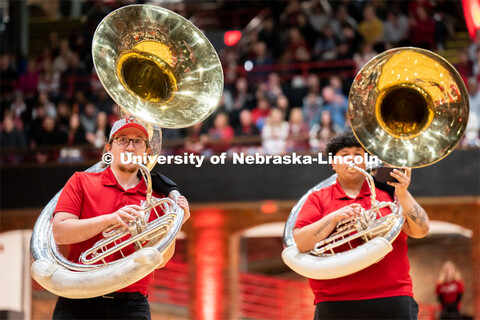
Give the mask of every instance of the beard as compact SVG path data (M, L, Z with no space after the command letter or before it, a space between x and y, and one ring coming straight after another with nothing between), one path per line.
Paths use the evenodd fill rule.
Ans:
M126 173L135 173L138 169L138 167L134 165L129 164L127 165L123 164L119 164L118 167L119 170Z

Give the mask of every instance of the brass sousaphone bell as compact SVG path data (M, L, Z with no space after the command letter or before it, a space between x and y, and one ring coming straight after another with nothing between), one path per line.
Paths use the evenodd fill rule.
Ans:
M467 90L459 74L445 59L430 51L411 47L391 49L378 55L368 62L356 76L349 93L349 117L352 129L359 142L370 153L384 162L394 166L415 168L427 166L447 156L456 146L465 132L469 111L469 103ZM401 207L395 202L379 202L375 199L374 182L369 173L351 164L351 167L362 172L366 177L372 192L371 208L363 212L359 218L340 221L331 236L316 244L311 253L302 253L298 251L293 236L293 231L298 214L310 194L335 183L336 174L321 182L306 193L291 211L284 230L284 249L282 256L285 263L293 270L303 276L314 279L331 279L348 275L363 269L379 261L392 250L392 243L401 231L404 223ZM334 252L340 245L348 244L355 239L361 239L364 244L343 252ZM389 206L392 213L378 219L378 209Z
M206 119L216 108L223 90L223 73L219 59L213 47L203 33L187 20L175 13L160 7L145 5L133 5L123 7L109 14L98 26L93 39L92 50L93 59L99 79L109 94L128 116L134 116L136 120L145 124L149 133L153 155L158 155L161 147L161 128L182 128L191 126ZM45 207L35 225L31 241L32 268L31 275L43 287L60 296L71 298L87 298L99 296L116 291L145 277L162 263L162 255L174 240L182 225L183 211L171 198L156 199L152 196L150 171L156 162L150 162L148 167L138 163L147 185L147 199L142 204L144 218L139 218L126 230L113 225L102 233L105 238L81 256L82 263L69 262L58 250L52 234L51 219L61 190ZM133 243L136 249L134 253L114 262L104 262L105 253L114 253ZM149 222L148 218L154 206L160 208L164 214ZM106 167L100 162L86 171L99 173Z

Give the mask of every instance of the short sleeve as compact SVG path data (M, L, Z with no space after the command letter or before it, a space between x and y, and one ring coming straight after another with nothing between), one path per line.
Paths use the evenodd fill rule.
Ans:
M317 194L313 193L309 195L309 196L300 210L295 224L295 228L301 228L305 226L309 225L317 221L323 217L324 211L319 198Z
M81 212L83 204L83 189L81 188L81 184L80 177L79 173L75 173L67 182L62 191L60 195L55 209L54 214L58 212L65 212L73 214L80 217Z

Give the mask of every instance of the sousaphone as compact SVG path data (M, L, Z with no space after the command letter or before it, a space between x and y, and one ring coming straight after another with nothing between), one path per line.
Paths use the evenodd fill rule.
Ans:
M349 115L352 129L359 142L370 153L391 166L416 168L427 166L440 160L453 151L463 135L468 121L469 103L467 90L459 74L445 59L430 51L411 47L391 49L378 55L368 62L356 76L349 94ZM392 243L401 231L405 220L398 202L378 202L375 198L374 182L369 173L352 164L350 168L361 171L366 177L372 194L370 208L365 209L358 218L341 221L331 235L315 245L314 249L308 253L298 252L293 235L293 229L302 206L310 194L335 183L336 175L330 177L308 191L300 200L292 210L285 226L283 260L294 271L306 277L314 279L331 279L348 275L363 269L379 261L392 250ZM389 206L391 213L380 218L379 209ZM339 252L338 247L345 244L350 244L351 250ZM358 246L351 245L351 241L359 238L364 243Z
M223 89L223 74L220 62L214 48L202 32L180 15L160 7L145 5L130 5L116 10L103 19L97 28L93 40L92 51L93 59L98 76L106 90L126 115L134 117L148 128L153 155L158 155L161 147L161 128L185 128L202 121L214 111L220 99ZM116 291L141 279L158 267L163 261L162 255L174 240L181 227L184 212L171 198L157 199L152 196L150 170L154 167L154 162L148 165L138 164L147 184L147 198L142 204L142 217L138 218L126 229L113 225L103 232L104 239L100 241L91 249L81 255L82 264L68 261L59 251L52 235L51 220L61 189L45 207L35 225L31 241L31 254L33 261L30 274L44 288L60 296L71 298L87 298L99 296ZM136 252L117 261L105 263L105 256L117 252L130 245L135 245ZM98 173L106 168L101 162L85 171ZM152 220L148 217L155 213L153 208L161 209L162 213Z

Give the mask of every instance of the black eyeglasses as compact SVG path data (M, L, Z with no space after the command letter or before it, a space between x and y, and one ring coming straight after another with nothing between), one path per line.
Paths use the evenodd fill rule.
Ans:
M131 140L132 142L133 140L133 144L136 149L140 149L145 147L146 145L146 140L140 139L131 139L124 137L118 137L113 139L117 141L118 146L124 148L128 146Z

